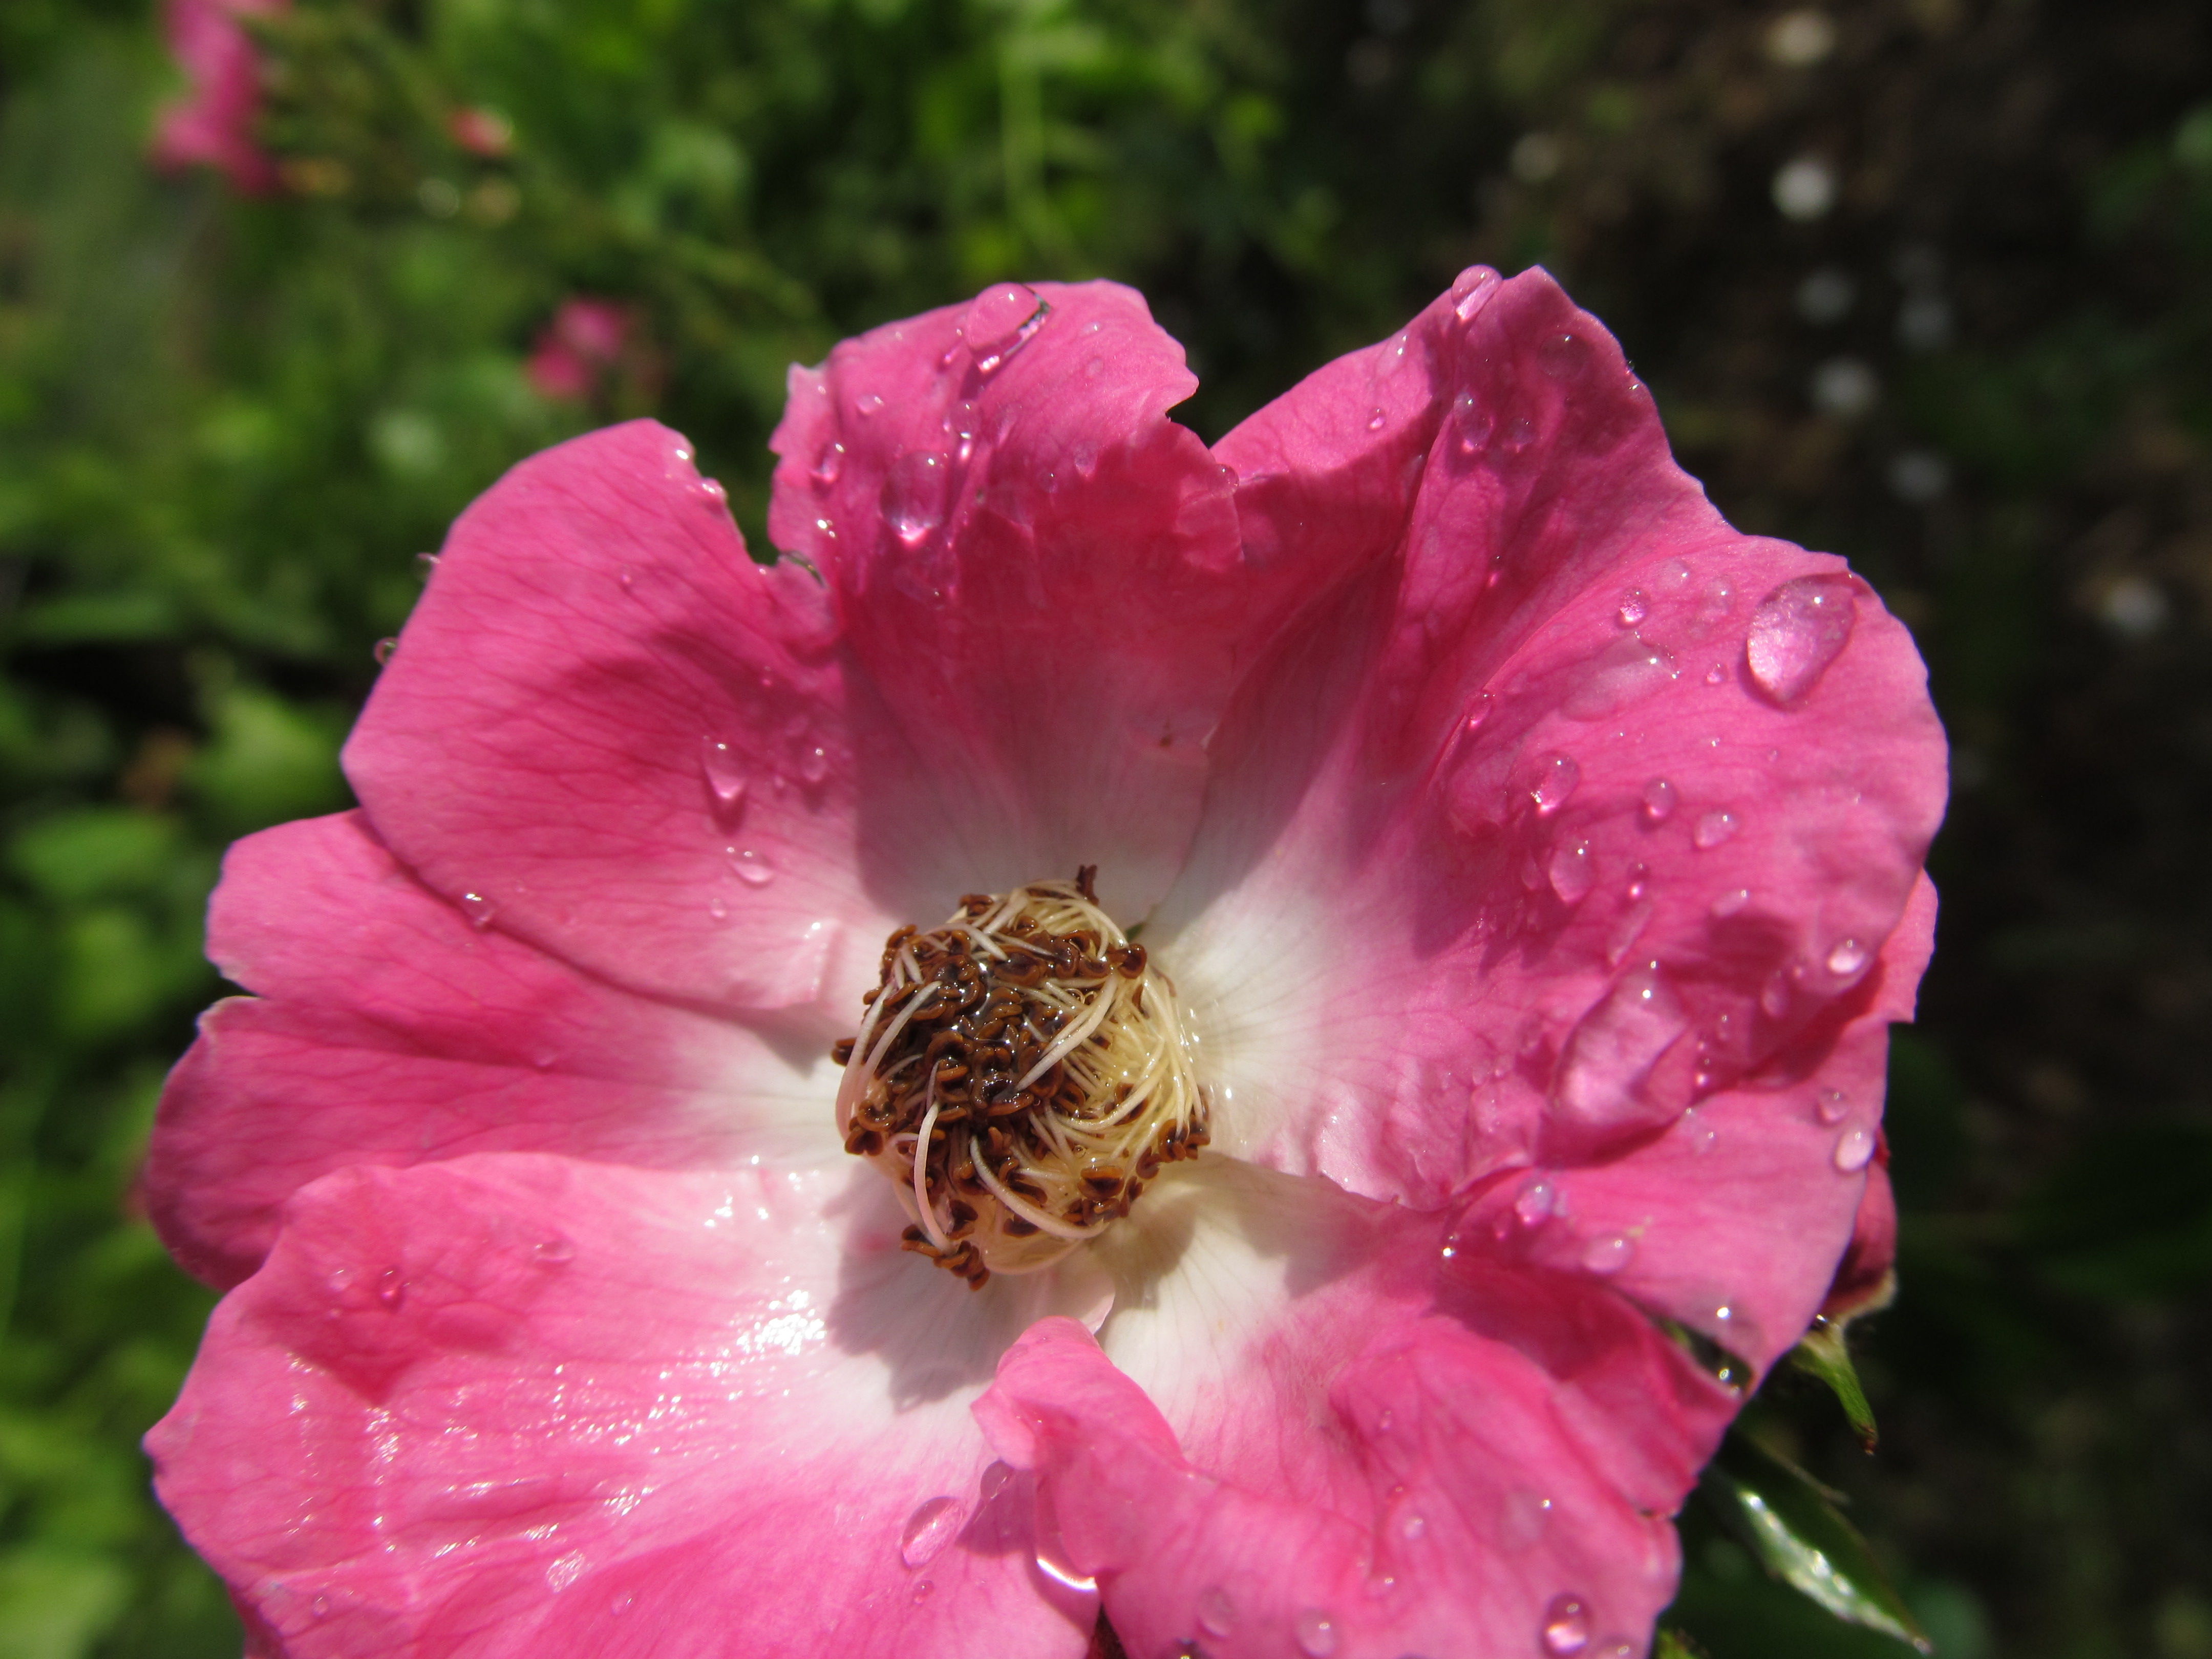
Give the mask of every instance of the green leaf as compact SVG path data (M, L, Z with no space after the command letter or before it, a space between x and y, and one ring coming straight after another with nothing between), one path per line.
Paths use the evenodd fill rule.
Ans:
M1819 1319L1790 1355L1794 1366L1823 1381L1834 1393L1864 1449L1871 1453L1879 1440L1876 1422L1848 1352L1844 1326Z
M1652 1659L1704 1659L1703 1653L1686 1635L1670 1627L1662 1627L1658 1632Z
M1803 1471L1758 1445L1741 1431L1731 1431L1699 1486L1728 1530L1738 1537L1770 1572L1839 1619L1896 1638L1927 1653L1934 1650L1916 1620L1875 1560L1866 1543L1836 1509L1829 1493Z

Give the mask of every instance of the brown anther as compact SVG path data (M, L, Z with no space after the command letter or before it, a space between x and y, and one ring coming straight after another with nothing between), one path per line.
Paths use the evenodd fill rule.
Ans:
M842 1038L832 1045L830 1054L834 1062L842 1066L848 1064L854 1048L854 1038Z

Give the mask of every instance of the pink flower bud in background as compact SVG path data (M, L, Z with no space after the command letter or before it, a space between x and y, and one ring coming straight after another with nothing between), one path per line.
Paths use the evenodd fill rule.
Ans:
M622 305L605 300L574 296L563 302L540 336L525 371L533 389L544 398L580 401L586 398L618 364L630 334L630 315Z
M223 171L235 188L251 193L264 193L276 187L276 172L270 160L255 143L253 130L259 106L259 64L253 40L240 19L275 15L286 8L287 0L169 0L166 15L167 37L173 57L191 83L185 97L163 109L150 146L155 162L168 171L204 165Z

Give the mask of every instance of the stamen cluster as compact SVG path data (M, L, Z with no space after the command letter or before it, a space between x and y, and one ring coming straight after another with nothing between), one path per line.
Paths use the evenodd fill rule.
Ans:
M993 1273L1042 1269L1123 1217L1164 1164L1194 1156L1207 1141L1207 1102L1191 1073L1171 983L1097 906L1090 866L1072 882L1033 883L1001 896L969 894L943 926L926 933L908 925L891 933L860 1032L834 1047L833 1057L848 1068L838 1094L838 1122L848 1152L870 1159L890 1176L911 1218L904 1244L979 1288Z

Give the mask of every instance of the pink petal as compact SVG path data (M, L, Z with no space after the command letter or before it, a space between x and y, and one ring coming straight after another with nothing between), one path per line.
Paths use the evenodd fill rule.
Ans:
M1040 1546L1071 1573L1097 1577L1109 1615L1133 1656L1200 1650L1217 1659L1285 1654L1383 1659L1407 1652L1541 1653L1538 1632L1556 1607L1576 1602L1597 1651L1616 1638L1640 1645L1672 1592L1676 1565L1670 1514L1716 1441L1735 1403L1606 1286L1503 1262L1483 1243L1453 1244L1445 1217L1427 1217L1210 1159L1164 1182L1170 1215L1115 1263L1120 1297L1097 1346L1070 1321L1041 1323L1010 1352L975 1413L1003 1458L1037 1473Z
M823 570L848 631L854 661L877 690L933 795L916 799L904 833L955 850L986 890L1095 864L1106 908L1133 921L1164 893L1183 857L1206 782L1207 743L1234 681L1279 617L1290 591L1285 579L1240 555L1231 476L1165 411L1194 389L1179 347L1156 326L1136 294L1103 282L1077 286L1000 284L975 301L882 328L839 346L820 370L793 370L787 411L772 444L780 457L769 530Z
M883 939L896 922L860 890L860 748L882 732L837 660L836 625L820 584L794 564L764 568L748 559L719 487L698 477L686 442L663 427L644 421L584 436L523 462L463 515L344 752L348 772L379 836L430 886L504 931L629 988L714 1007L808 1010L813 1033L846 1021Z
M1651 403L1602 329L1535 270L1501 285L1471 275L1397 338L1327 368L1224 440L1253 556L1304 573L1310 604L1243 687L1212 746L1218 771L1186 876L1147 935L1194 1007L1218 1097L1215 1145L1279 1168L1325 1173L1352 1190L1431 1206L1504 1168L1587 1164L1638 1155L1695 1101L1786 1064L1812 1067L1905 915L1943 799L1943 745L1910 638L1835 559L1731 532L1672 461ZM1849 637L1786 701L1755 683L1745 639L1765 596L1808 577L1848 584Z
M227 173L236 189L258 193L275 187L275 168L254 141L254 125L259 111L259 64L255 43L237 19L283 11L287 0L168 0L166 27L172 53L192 84L188 97L161 112L151 149L156 164L170 168L210 164Z
M749 1154L839 1158L824 1085L748 1030L612 988L499 933L474 928L462 913L422 889L354 813L279 826L234 846L210 910L210 953L230 980L263 994L218 1003L166 1090L143 1182L149 1210L166 1242L188 1268L224 1286L245 1279L267 1253L283 1204L297 1187L348 1164L404 1164L494 1150L550 1151L608 1162L675 1168L737 1164Z
M384 1654L556 1659L734 1650L769 1656L1079 1656L1096 1604L1050 1585L1031 1564L1026 1484L997 1471L966 1410L1008 1341L1052 1304L1046 1279L979 1297L899 1253L885 1185L867 1172L676 1174L584 1166L548 1157L506 1153L404 1170L356 1169L328 1176L295 1196L268 1263L221 1304L178 1405L148 1436L162 1500L239 1598L269 1650L302 1659Z

